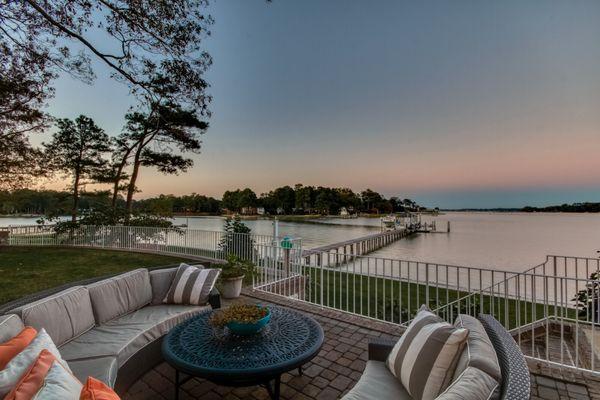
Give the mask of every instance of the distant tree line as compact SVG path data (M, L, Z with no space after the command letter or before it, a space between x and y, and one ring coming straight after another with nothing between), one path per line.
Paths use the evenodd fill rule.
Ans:
M600 212L600 203L588 202L579 203L556 205L544 207L533 207L529 206L522 208L522 212L562 212L581 213L585 212L590 213L595 213Z
M289 186L280 187L258 196L252 190L248 188L225 192L222 199L222 208L231 212L252 214L258 208L262 208L267 214L315 214L332 215L339 214L343 207L350 213L388 213L409 210L418 210L422 208L412 200L393 197L387 199L382 195L370 189L357 193L348 188L338 188L307 186L296 184L293 188Z
M357 193L348 188L335 188L307 186L298 184L293 187L283 186L257 196L250 188L226 191L221 200L195 193L180 196L166 195L131 201L132 215L153 215L163 217L186 214L205 214L216 215L224 213L256 214L261 207L265 214L275 215L280 214L313 214L332 215L339 214L343 207L350 213L385 213L421 210L425 209L412 200L395 197L386 198L382 195L370 189ZM19 189L11 191L0 191L0 213L5 215L14 214L31 214L51 216L70 215L73 210L73 192L68 191ZM81 191L78 195L77 216L90 219L92 214L95 222L101 217L106 219L105 223L123 223L122 216L119 212L113 213L114 191L105 191ZM124 210L127 200L125 196L118 194L114 203L116 210Z

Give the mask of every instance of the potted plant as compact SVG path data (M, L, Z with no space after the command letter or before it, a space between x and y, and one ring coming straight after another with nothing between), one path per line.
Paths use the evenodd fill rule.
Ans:
M243 259L233 254L229 254L227 257L227 263L221 266L222 271L220 276L221 292L222 297L229 299L239 297L242 289L244 278L251 278L254 273L255 267L253 263Z
M222 328L226 327L233 333L239 335L248 335L257 333L270 321L270 311L267 307L257 304L234 304L225 309L215 311L211 316L209 322L213 327Z

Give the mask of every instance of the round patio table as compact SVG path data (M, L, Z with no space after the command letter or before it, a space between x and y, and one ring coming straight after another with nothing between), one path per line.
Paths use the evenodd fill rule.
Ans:
M270 322L257 334L246 336L233 335L227 328L213 328L208 321L213 311L204 312L178 325L168 333L162 345L164 360L176 370L175 389L175 397L178 398L180 386L192 377L200 377L225 386L244 386L265 385L272 399L279 399L281 374L296 369L302 374L302 366L316 356L322 345L324 336L322 328L313 318L286 308L275 306L268 306L271 313ZM188 376L180 380L180 372Z

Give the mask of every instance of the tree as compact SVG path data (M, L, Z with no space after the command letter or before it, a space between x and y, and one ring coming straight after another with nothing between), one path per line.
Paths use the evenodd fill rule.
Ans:
M39 168L40 151L32 148L27 134L41 131L47 126L48 118L40 109L46 99L51 95L51 91L45 92L41 90L47 83L51 77L38 62L28 56L20 57L12 57L11 48L3 43L3 35L0 35L0 189L4 190L24 187L34 178L43 175L43 169ZM0 33L3 29L0 16Z
M232 254L245 259L251 259L254 252L254 240L251 235L251 229L242 222L239 216L235 216L234 218L228 218L225 220L223 229L224 233L219 245L220 250L226 255Z
M312 210L313 201L312 200L314 189L314 187L310 186L304 186L301 184L295 184L295 205L296 209L306 212L310 213Z
M213 19L202 12L209 0L24 0L20 1L4 1L0 7L0 175L3 186L13 186L40 171L30 168L28 133L39 131L49 122L47 116L42 110L47 100L54 95L52 83L61 72L88 83L92 82L95 75L91 65L94 58L109 69L113 78L129 86L130 92L144 104L172 102L184 107L194 108L202 115L207 115L210 96L205 92L209 84L201 77L213 61L201 47L203 39L209 35Z
M231 211L239 212L242 208L247 207L253 207L257 206L258 201L255 192L248 188L242 190L238 189L234 191L226 191L223 196L222 201L222 206L227 209Z
M579 317L594 322L600 322L600 273L596 272L592 272L588 280L585 284L585 289L580 290L576 293L574 298L572 299L578 312Z
M74 121L67 119L59 119L57 123L59 131L53 134L51 143L45 145L48 164L53 170L63 173L72 177L72 197L71 222L76 223L80 197L80 187L105 173L106 163L105 154L111 150L109 137L102 129L97 126L91 118L81 115Z
M146 113L138 112L133 112L126 115L126 122L125 131L119 139L123 147L133 149L129 152L123 152L122 159L119 165L126 165L130 163L132 167L127 187L126 204L126 211L132 213L133 196L137 189L136 185L140 171L140 166L153 167L166 174L176 174L180 172L184 172L194 164L192 160L174 152L186 153L187 152L198 153L201 147L199 136L205 132L209 123L199 120L194 110L186 110L173 103L165 105L155 104L153 108ZM121 174L116 174L115 186L118 187Z
M377 211L378 206L380 205L384 198L378 193L370 189L367 189L361 193L361 198L363 205L364 211L368 212Z

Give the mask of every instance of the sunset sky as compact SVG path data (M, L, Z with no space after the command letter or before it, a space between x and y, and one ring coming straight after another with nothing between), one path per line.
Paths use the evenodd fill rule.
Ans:
M205 136L202 154L194 156L195 168L179 177L164 176L149 170L143 171L139 183L142 198L163 193L181 194L194 192L220 197L224 190L247 186L259 193L281 185L300 183L315 185L344 186L359 190L369 187L385 194L413 198L428 205L450 208L471 207L511 207L583 201L600 201L600 1L420 1L274 0L271 4L260 0L215 1L209 8L217 23L205 45L215 61L207 77L213 96L211 126ZM111 135L120 132L124 115L132 102L124 86L109 79L107 70L97 64L97 79L91 87L65 76L56 82L57 92L47 111L58 117L90 116Z

